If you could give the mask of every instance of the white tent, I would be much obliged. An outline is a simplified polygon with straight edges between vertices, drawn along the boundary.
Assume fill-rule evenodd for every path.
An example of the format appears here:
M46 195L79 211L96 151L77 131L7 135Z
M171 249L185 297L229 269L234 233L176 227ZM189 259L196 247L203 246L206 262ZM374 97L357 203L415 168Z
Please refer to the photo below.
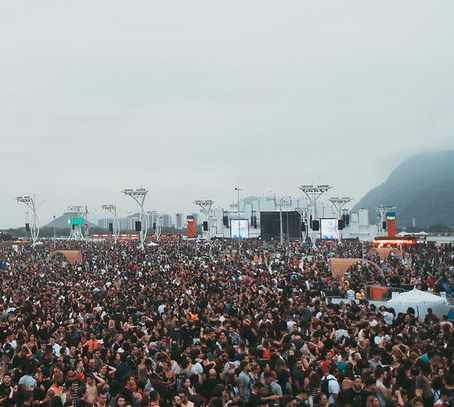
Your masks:
M396 314L400 312L406 313L408 307L412 307L415 311L415 316L424 318L426 316L428 308L432 308L433 313L440 319L443 315L447 315L450 309L450 305L445 298L426 292L415 289L399 294L395 297L395 292L393 298L386 303L386 307L395 309Z

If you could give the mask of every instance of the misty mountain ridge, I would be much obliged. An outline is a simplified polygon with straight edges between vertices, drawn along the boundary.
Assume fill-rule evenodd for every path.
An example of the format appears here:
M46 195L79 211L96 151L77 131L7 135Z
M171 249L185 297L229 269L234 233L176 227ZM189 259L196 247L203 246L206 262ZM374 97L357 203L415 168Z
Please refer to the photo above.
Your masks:
M74 217L74 215L66 214L66 213L62 215L58 217L57 217L47 224L42 227L54 227L60 229L70 229L71 225L69 223L69 219ZM89 226L90 227L96 227L98 226L93 223L89 221L87 222Z
M368 209L373 223L376 212L375 208L381 205L388 206L395 206L397 228L412 226L414 218L416 227L425 228L432 225L443 224L454 227L454 150L439 152L421 153L406 160L393 171L385 182L367 193L351 211L357 211L362 208Z

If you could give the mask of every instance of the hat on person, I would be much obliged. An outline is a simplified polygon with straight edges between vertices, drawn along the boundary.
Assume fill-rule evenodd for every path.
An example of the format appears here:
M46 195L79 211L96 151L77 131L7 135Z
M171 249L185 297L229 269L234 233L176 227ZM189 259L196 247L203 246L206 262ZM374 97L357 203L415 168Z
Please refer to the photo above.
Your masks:
M427 354L423 354L421 357L421 360L424 362L428 362L430 361L428 356Z
M329 367L330 365L331 364L327 361L322 361L320 365L320 367Z

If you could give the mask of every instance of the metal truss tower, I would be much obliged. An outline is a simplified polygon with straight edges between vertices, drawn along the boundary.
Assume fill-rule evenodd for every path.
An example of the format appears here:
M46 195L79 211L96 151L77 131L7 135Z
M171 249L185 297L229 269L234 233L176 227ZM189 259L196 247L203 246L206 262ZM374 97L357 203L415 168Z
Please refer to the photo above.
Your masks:
M65 214L70 216L70 219L84 219L85 222L88 213L86 206L69 206ZM69 238L69 240L83 240L84 238L82 228L84 226L84 222L74 224L70 224L71 228Z
M146 213L149 215L151 215L152 223L153 224L155 225L155 233L157 240L159 240L162 232L162 223L163 215L158 213L158 211L150 211Z
M312 185L301 185L299 188L305 195L309 201L311 206L311 211L312 221L317 220L316 208L316 204L321 195L333 187L324 184L322 185L315 185L317 186ZM311 234L312 244L315 245L315 237L320 234L317 232ZM309 225L310 229L314 232L312 229L312 225Z
M342 217L342 210L344 206L352 200L352 198L348 197L340 197L342 198L336 197L332 197L328 200L332 203L336 210L337 219L340 220ZM339 236L338 240L340 244L342 240L342 231L340 230L338 232Z
M38 205L35 204L35 199L29 196L25 196L23 197L17 197L16 199L17 201L25 204L32 212L32 218L31 225L29 225L31 234L32 244L32 248L35 248L38 239L39 233L39 223L37 214L37 210L40 204Z
M298 207L294 209L300 214L301 221L304 222L303 240L306 241L306 240L308 236L308 229L309 225L308 224L309 220L310 208L306 207L304 208Z
M144 240L145 242L148 226L148 219L145 213L144 208L144 203L148 190L143 188L135 189L131 189L129 188L122 191L121 192L128 196L134 199L138 205L140 209L139 217L140 225L141 229L139 234L140 238L140 243L139 248L144 249Z
M110 205L102 205L102 209L109 211L113 216L112 233L113 231L114 241L116 245L118 239L119 229L117 214L117 210L116 205L112 204L108 204Z
M198 205L200 207L200 211L206 216L208 225L208 231L209 239L211 239L211 229L212 227L211 222L213 211L212 206L214 202L215 201L207 199L205 200L198 200L194 201L194 204Z

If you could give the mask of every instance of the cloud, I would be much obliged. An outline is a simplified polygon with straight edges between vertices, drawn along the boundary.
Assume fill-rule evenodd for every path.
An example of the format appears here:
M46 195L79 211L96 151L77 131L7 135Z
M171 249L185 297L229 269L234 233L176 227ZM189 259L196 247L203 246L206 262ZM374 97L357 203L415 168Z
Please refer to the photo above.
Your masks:
M280 5L270 1L192 2L105 1L68 3L55 1L31 2L4 2L0 7L0 50L3 62L0 66L0 132L2 136L0 227L17 226L24 222L23 208L14 200L15 196L35 193L46 202L40 208L42 219L64 212L66 205L78 204L98 207L109 202L130 202L118 193L124 188L144 186L150 189L149 206L162 212L193 212L196 198L213 198L216 206L226 207L237 198L232 188L239 185L247 196L271 192L300 196L298 185L309 182L334 184L333 195L351 196L359 200L367 191L384 181L395 167L411 155L430 149L452 149L453 69L453 26L450 19L454 5L448 2L431 4L421 1L367 3L347 2L317 3L290 1Z

